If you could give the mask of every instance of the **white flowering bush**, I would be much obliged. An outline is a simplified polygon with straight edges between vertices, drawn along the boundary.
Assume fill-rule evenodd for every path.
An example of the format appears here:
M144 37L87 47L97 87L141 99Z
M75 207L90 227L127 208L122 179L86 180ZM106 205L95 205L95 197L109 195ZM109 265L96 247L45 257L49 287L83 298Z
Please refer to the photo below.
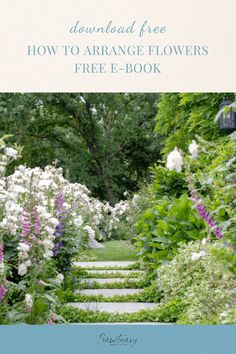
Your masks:
M59 302L57 294L64 281L64 274L71 273L72 260L89 241L99 237L101 226L104 222L105 215L112 229L112 224L111 220L116 218L116 214L121 215L124 207L114 209L109 206L90 196L90 192L85 186L78 183L71 183L63 177L62 169L51 166L47 166L43 169L37 167L32 169L22 165L17 167L14 173L5 178L5 174L8 164L20 157L20 148L7 147L4 139L0 139L0 228L1 232L0 245L0 301L5 314L0 316L3 323L17 323L22 321L29 323L52 323L63 320L56 313L56 308Z
M85 186L78 183L71 183L64 178L62 169L55 166L47 166L43 169L38 167L32 168L22 165L18 166L13 174L5 176L6 169L8 164L20 157L20 149L6 146L4 140L0 140L0 170L1 174L0 181L0 229L1 233L0 246L0 301L3 305L5 316L0 320L4 323L17 323L21 321L29 323L51 323L62 321L56 314L56 309L59 303L58 294L65 281L64 276L72 276L72 261L85 246L95 244L95 238L101 240L109 238L122 220L126 220L129 208L133 205L133 201L122 201L113 207L92 197L89 190Z
M134 194L131 198L126 191L123 196L128 199L119 201L118 203L112 206L107 203L104 204L103 209L103 223L101 224L101 228L102 232L100 234L101 239L126 239L133 240L134 236L135 236L134 225L140 216L141 211L146 208L146 194L147 192L145 188L144 188L138 192L140 193Z

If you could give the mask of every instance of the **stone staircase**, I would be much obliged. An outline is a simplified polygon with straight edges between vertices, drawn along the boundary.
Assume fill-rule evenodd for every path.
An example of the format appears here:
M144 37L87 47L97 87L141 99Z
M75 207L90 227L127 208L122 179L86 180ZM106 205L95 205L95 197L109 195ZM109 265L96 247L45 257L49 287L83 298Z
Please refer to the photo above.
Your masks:
M157 303L137 302L104 302L98 300L102 298L112 297L117 295L121 296L138 294L142 292L143 288L132 288L133 283L137 285L139 281L142 282L144 276L144 272L140 270L128 270L127 268L131 267L135 262L125 262L74 262L74 265L83 268L86 272L86 278L82 279L82 289L76 291L76 293L85 296L96 296L100 298L96 301L92 302L71 302L66 305L83 310L101 311L111 313L132 313L147 309L152 309L156 307ZM119 287L114 286L119 283ZM124 281L124 287L121 286Z

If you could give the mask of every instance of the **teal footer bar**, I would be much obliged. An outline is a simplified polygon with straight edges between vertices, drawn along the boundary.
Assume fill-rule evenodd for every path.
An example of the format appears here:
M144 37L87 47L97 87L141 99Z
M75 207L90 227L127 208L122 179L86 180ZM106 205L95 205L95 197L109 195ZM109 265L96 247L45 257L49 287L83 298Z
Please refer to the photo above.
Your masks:
M146 354L178 354L182 353L187 354L236 354L236 348L235 340L236 336L236 328L234 325L224 326L186 326L128 325L78 325L32 326L22 325L16 326L0 326L0 354L11 354L79 354L108 353L121 354L129 353Z

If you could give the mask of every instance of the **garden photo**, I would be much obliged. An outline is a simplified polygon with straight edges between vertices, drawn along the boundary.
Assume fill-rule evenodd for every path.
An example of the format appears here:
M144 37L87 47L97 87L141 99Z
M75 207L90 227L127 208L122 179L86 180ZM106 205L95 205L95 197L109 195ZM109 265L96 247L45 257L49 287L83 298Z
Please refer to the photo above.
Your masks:
M236 99L234 93L0 93L0 325L49 325L95 323L148 323L160 325L236 325Z

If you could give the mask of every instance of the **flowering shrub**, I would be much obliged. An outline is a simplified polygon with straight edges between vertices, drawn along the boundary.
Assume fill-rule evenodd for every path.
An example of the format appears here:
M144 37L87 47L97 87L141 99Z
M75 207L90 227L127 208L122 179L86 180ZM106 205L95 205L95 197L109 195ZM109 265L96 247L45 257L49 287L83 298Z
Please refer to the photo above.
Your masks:
M106 217L111 233L114 222L126 211L126 203L123 202L113 208L90 196L89 190L84 186L78 183L71 183L64 178L61 169L54 166L47 166L43 169L37 167L32 169L25 166L18 166L14 173L4 178L7 165L20 156L20 149L7 147L3 139L0 139L0 170L1 174L0 181L0 227L1 231L0 248L0 285L1 319L2 323L16 323L20 322L35 323L52 323L63 321L56 313L56 308L59 303L58 296L66 274L71 274L72 259L95 237L99 238L101 228Z
M142 215L137 224L137 246L144 261L151 262L153 267L159 266L161 262L172 259L180 244L205 237L223 239L224 243L230 242L231 247L235 248L235 184L236 180L235 169L235 157L236 147L235 140L223 139L222 144L208 143L199 138L197 142L193 140L189 146L189 155L183 156L182 152L176 148L167 157L166 168L155 165L152 169L154 179L149 189L151 190L150 207ZM236 263L232 261L231 265Z
M113 206L113 207L107 203L103 205L103 224L101 224L101 239L131 239L134 235L132 231L132 226L134 223L135 215L139 214L139 210L141 202L141 196L140 198L141 193L136 194L131 198L126 199L128 200L122 200L118 203ZM125 192L125 198L127 195Z
M231 272L226 270L224 265L220 259L215 255L215 251L223 248L222 244L218 241L214 243L210 243L205 240L202 242L191 242L187 245L181 246L178 253L172 261L168 264L163 265L157 269L157 278L156 283L158 288L162 293L163 297L160 306L164 306L171 301L176 301L182 304L182 310L178 315L179 322L184 323L220 323L224 320L220 318L227 308L231 308L236 299L235 282L236 278ZM233 252L230 248L226 248L229 254Z
M236 246L235 231L236 233L236 217L235 213L236 207L236 150L236 141L233 139L225 138L220 140L216 143L209 143L199 138L198 149L198 154L197 158L191 159L188 163L186 172L191 195L195 205L199 212L205 220L215 237L224 239L230 241L232 245Z

